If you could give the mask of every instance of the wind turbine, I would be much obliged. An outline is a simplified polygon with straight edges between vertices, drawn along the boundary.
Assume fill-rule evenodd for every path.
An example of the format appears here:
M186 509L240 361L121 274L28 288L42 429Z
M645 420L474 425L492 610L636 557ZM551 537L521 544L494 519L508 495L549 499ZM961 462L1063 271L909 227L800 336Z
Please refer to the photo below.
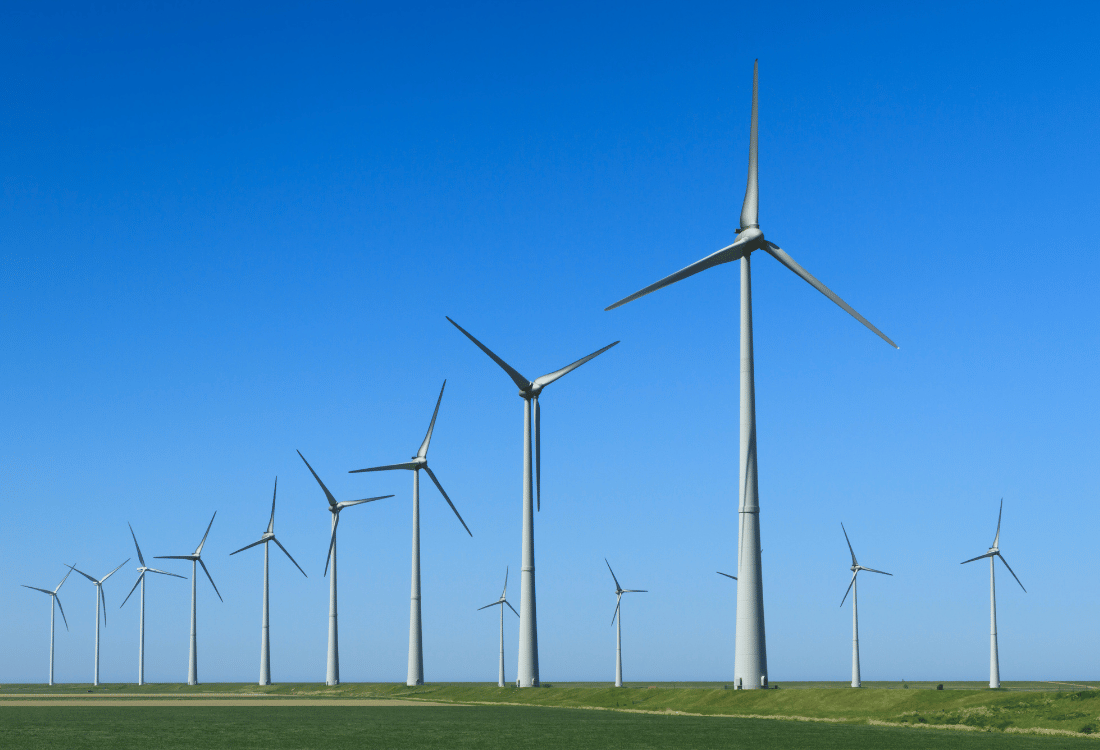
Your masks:
M616 606L612 620L612 625L617 623L616 644L616 670L615 687L622 687L621 633L621 618L620 607L622 595L626 593L646 593L646 590L627 590L622 588L614 574L606 558L604 563L606 563L615 583L617 600Z
M99 682L100 627L99 625L100 617L100 603L103 607L102 613L104 626L106 625L106 608L105 599L103 591L103 583L122 567L129 559L129 558L101 579L97 579L70 565L70 569L82 575L94 584L97 590L96 607L95 650L94 673L93 685L98 686Z
M754 62L753 92L747 188L735 242L609 306L606 310L610 310L714 266L740 260L741 295L740 316L740 422L738 570L737 623L735 641L735 677L739 687L754 688L767 687L767 664L763 604L760 541L752 322L750 256L753 251L764 250L895 348L896 344L804 269L789 255L772 242L765 240L758 221L757 114L757 93L758 69Z
M49 682L50 687L54 684L54 623L55 619L54 610L54 603L56 602L57 608L61 611L66 628L68 631L67 619L65 615L57 593L65 581L72 571L72 567L68 566L69 570L54 590L49 590L31 586L21 585L24 587L45 593L51 597L51 616L50 639Z
M541 510L540 409L538 400L542 389L620 342L615 342L563 368L530 381L506 363L454 321L446 318L506 372L519 389L519 395L524 401L523 522L522 530L521 597L518 667L518 683L520 687L539 687L539 680L534 564L533 497ZM534 429L534 478L532 474L532 420Z
M203 569L220 600L224 602L209 572L201 558L201 553L216 514L216 510L202 539L196 550L191 555L177 556L156 556L156 559L173 559L188 560L192 562L191 586L191 607L188 685L198 685L197 668L197 629L196 588L196 563Z
M861 687L858 638L858 620L856 579L859 571L867 571L892 576L892 574L862 566L858 563L855 555L842 523L841 522L843 532L852 557L852 564L850 570L854 573L840 605L842 607L850 590L853 597L853 631L852 676L851 687L856 688Z
M146 566L132 527L128 523L134 541L140 565L138 569L139 577L119 608L123 607L139 584L141 585L139 627L139 646L138 685L144 685L144 627L145 605L145 576L147 572L151 572L175 577L184 578L182 576Z
M514 612L518 618L519 614L506 599L507 584L508 576L508 569L506 566L506 576L502 593L498 600L492 603L478 609L478 611L500 605L500 651L498 681L498 687L505 687L504 649L504 639L503 616L504 606L506 606Z
M444 380L428 430L420 447L411 462L362 469L349 472L354 473L394 470L413 470L413 515L411 593L407 687L424 684L421 606L420 546L419 471L423 469L438 489L468 533L472 537L470 530L427 463L427 455L446 382Z
M269 623L269 547L268 542L274 541L304 576L308 577L290 554L276 538L273 531L275 511L275 496L277 492L277 478L276 476L270 520L267 529L262 535L260 540L246 546L230 554L231 556L252 547L264 544L264 555L263 601L262 614L261 643L260 671L259 686L271 685L270 668Z
M998 643L997 636L995 588L994 559L998 557L1017 581L1026 594L1026 590L999 550L999 537L1003 504L1003 497L1000 504L996 534L992 545L986 553L961 563L964 564L989 557L990 561L990 590L991 612L990 657L990 688L1000 688Z
M330 596L326 684L332 686L339 685L339 672L337 606L336 535L340 513L344 508L394 496L388 495L351 501L337 502L330 492L302 454L297 452L322 489L329 503L329 509L332 515L332 532L325 567L325 573L327 577L330 559L332 564L332 575L330 579Z

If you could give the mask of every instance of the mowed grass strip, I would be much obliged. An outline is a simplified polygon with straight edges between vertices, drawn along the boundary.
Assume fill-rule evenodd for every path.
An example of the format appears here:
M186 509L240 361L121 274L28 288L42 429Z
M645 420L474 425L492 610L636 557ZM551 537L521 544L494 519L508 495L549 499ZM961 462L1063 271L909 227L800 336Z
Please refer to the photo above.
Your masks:
M518 747L581 750L673 748L693 750L756 748L804 749L916 748L1033 750L1096 747L1095 740L992 733L902 729L873 726L714 717L700 717L503 706L449 707L264 706L233 708L187 704L179 707L0 707L0 746L8 750L36 750L43 748L142 750L219 750L223 748L250 750L376 748L471 748L513 750Z

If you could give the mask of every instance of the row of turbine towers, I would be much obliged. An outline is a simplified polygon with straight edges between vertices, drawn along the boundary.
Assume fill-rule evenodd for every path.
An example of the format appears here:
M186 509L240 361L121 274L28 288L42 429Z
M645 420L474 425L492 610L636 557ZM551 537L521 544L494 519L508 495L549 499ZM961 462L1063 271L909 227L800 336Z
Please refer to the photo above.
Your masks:
M796 262L788 253L763 236L759 222L758 156L758 63L754 63L747 185L735 242L606 307L609 311L717 265L740 261L740 405L737 562L737 591L734 669L735 686L747 689L767 688L768 680L760 544L760 505L758 487L750 255L757 250L766 252L897 350L893 341ZM538 687L539 679L534 552L534 514L541 507L540 456L540 395L545 387L616 345L617 341L561 369L530 381L449 317L449 321L507 373L515 385L523 402L523 469L518 674L519 687ZM409 462L356 470L352 473L404 469L413 471L413 536L408 685L423 683L422 635L420 620L419 511L419 472L423 468L469 533L469 529L427 464L427 452L436 415L418 452ZM340 512L348 507L382 498L338 502L306 461L329 503L332 515L329 634L327 684L339 683L336 554L336 534ZM853 685L858 681L858 629L853 595ZM996 660L995 605L994 601L991 655ZM200 563L201 544L194 554L177 558ZM192 575L192 639L194 643L194 579ZM860 568L853 554L853 587ZM999 556L996 543L985 556ZM259 540L265 544L265 603L266 599L266 539ZM991 667L991 686L996 669Z

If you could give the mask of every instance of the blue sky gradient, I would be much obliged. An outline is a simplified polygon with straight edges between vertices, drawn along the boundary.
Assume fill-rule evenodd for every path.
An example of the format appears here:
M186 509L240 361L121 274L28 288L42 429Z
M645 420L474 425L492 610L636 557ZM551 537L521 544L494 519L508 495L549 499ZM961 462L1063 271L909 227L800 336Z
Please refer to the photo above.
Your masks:
M448 314L531 379L620 338L622 344L547 389L543 397L543 505L535 526L542 681L614 679L613 584L602 562L607 556L624 586L651 591L623 602L625 680L726 680L733 672L734 583L714 574L736 566L738 268L724 265L610 313L604 306L732 242L744 191L753 59L760 57L760 221L767 235L902 346L893 350L769 257L754 255L754 308L765 602L771 680L848 679L851 610L837 608L849 577L843 520L862 563L894 574L860 581L863 679L985 679L988 672L988 579L984 564L958 565L992 543L999 498L1006 499L1001 549L1029 591L997 576L1003 679L1095 679L1100 663L1095 637L1100 410L1096 388L1100 84L1094 38L1099 12L1086 4L865 5L769 4L466 5L114 4L107 10L58 4L7 8L0 29L0 181L0 323L6 366L0 368L1 683L46 680L48 598L18 584L53 588L71 562L100 577L132 553L131 522L147 556L190 553L218 510L204 556L226 603L199 581L200 680L249 682L258 676L261 550L227 556L265 530L273 478L280 486L275 532L311 577L272 559L273 680L323 681L327 609L325 499L294 451L300 449L340 500L394 492L397 497L345 512L340 533L341 674L344 681L403 681L407 657L411 476L345 473L410 457L421 443L441 381L448 380L430 455L433 468L473 531L471 540L427 480L421 496L426 679L495 680L497 625L493 602L510 564L517 608L523 404L508 377L443 319ZM147 680L186 680L189 583L159 576L148 585ZM134 580L135 560L107 583L102 680L136 679L137 607L117 608ZM60 591L72 631L57 634L57 680L92 680L94 586L74 577ZM515 679L516 619L509 616L507 678Z

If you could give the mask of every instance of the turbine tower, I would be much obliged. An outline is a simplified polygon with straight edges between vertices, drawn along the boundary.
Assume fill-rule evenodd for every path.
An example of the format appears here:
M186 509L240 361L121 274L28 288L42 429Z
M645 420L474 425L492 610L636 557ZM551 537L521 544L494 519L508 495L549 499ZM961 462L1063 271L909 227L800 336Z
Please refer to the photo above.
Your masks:
M616 578L607 559L605 558L606 563L615 583L617 600L616 606L612 620L612 625L617 623L616 642L616 666L615 687L622 687L621 631L621 618L620 607L622 595L626 593L646 593L646 590L627 590L622 588Z
M263 544L264 548L263 604L262 609L261 644L260 669L259 686L271 685L270 668L269 619L269 547L268 542L274 541L304 576L308 577L290 554L277 539L274 534L275 496L277 492L277 478L276 476L270 520L267 529L262 535L260 540L246 546L230 554L231 556L252 547Z
M330 559L332 566L332 575L330 579L330 595L327 664L326 669L326 684L332 687L339 684L338 626L337 609L337 576L336 553L336 535L340 512L348 507L394 496L388 495L351 501L337 502L330 492L302 454L297 452L322 489L329 503L329 509L332 515L332 532L325 567L325 573L327 577Z
M510 609L519 617L519 614L506 599L506 595L508 575L508 569L506 566L506 576L502 593L498 600L477 610L479 611L496 606L500 605L500 649L499 658L498 687L505 687L504 647L504 640L503 613L505 604Z
M997 635L995 588L994 559L998 557L1013 576L1026 594L1026 590L999 550L999 537L1003 504L1003 497L1000 504L996 534L992 545L985 554L965 561L961 565L988 557L990 561L990 600L991 604L990 661L990 688L1000 688L999 661L999 655Z
M191 589L190 645L189 652L188 685L198 685L197 666L197 634L196 581L196 563L203 569L220 600L224 602L217 589L209 572L201 558L201 553L216 514L216 510L202 539L196 550L190 555L176 556L156 556L156 559L173 559L188 560L192 562Z
M151 572L175 577L184 578L182 576L146 566L132 526L129 527L134 541L140 565L138 569L139 577L119 608L123 607L140 583L141 588L139 624L138 685L144 685L144 639L145 595L145 576L147 572Z
M523 493L522 524L521 595L518 670L518 686L523 687L539 687L539 680L536 611L533 515L535 502L541 510L540 411L538 396L546 386L619 343L615 342L561 369L530 381L506 363L449 317L449 321L506 372L519 389L519 395L524 401ZM532 420L534 444L534 471L532 471Z
M856 688L861 687L858 636L857 584L856 579L859 571L867 571L892 576L892 574L862 566L858 563L855 555L842 523L841 522L843 532L851 554L852 564L850 570L854 573L840 605L842 606L850 590L853 597L853 609L852 676L851 687Z
M54 683L54 632L55 612L54 603L56 602L57 608L61 611L66 628L68 631L67 619L64 613L57 593L65 581L72 571L72 567L68 566L69 570L54 590L49 590L26 585L21 586L45 593L51 597L51 610L49 676L49 684L51 687Z
M438 489L468 533L472 537L470 530L427 463L427 454L429 446L446 382L444 381L425 437L411 462L356 470L348 473L356 473L404 469L413 471L413 514L411 592L407 686L424 685L421 602L420 547L419 472L422 468Z
M804 269L789 255L772 242L765 240L758 221L757 139L757 66L754 62L753 92L747 188L741 214L737 240L730 245L610 305L606 310L610 310L714 266L739 260L741 285L740 318L740 422L739 487L738 586L735 646L735 679L738 687L755 689L767 686L767 667L760 550L760 540L752 321L750 255L753 251L763 250L834 302L895 348L896 344Z
M103 591L103 583L122 567L129 559L129 558L101 579L98 580L74 567L70 565L70 569L82 575L94 584L97 590L96 607L95 647L94 676L93 685L98 686L99 682L100 627L99 625L100 617L100 603L103 608L102 612L104 627L106 624L106 608L105 599Z

